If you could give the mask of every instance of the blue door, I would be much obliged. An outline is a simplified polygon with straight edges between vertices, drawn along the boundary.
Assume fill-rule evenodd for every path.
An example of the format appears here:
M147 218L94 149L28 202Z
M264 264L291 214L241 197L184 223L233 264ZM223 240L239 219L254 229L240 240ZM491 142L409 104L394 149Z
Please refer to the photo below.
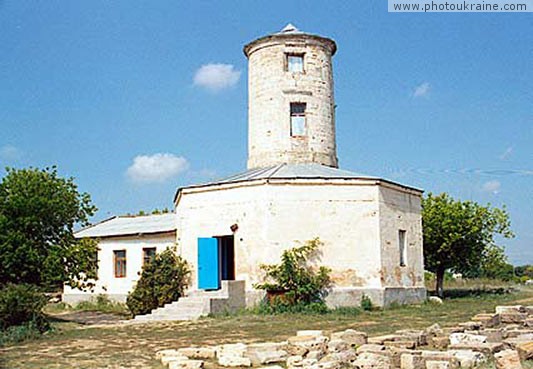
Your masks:
M220 287L219 253L218 240L215 238L198 238L198 288L201 289L208 290L219 289Z

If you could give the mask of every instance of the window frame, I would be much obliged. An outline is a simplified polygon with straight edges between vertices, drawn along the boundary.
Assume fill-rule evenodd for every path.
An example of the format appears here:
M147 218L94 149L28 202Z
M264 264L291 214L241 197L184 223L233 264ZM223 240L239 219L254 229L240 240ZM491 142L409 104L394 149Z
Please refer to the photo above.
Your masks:
M305 102L291 102L289 107L290 119L290 136L293 137L306 137L307 135L307 103ZM293 118L303 118L303 129L301 134L295 134L294 129ZM297 112L293 112L293 106L298 106L296 105L303 106L303 113Z
M406 267L407 265L407 231L403 229L399 229L398 232L398 242L399 254L400 258L399 259L399 263L400 267Z
M155 257L157 249L156 247L144 247L142 248L143 256L143 265L147 264L149 262ZM148 255L147 252L148 251L153 251L153 253L152 255Z
M120 250L113 250L113 254L114 276L116 278L126 278L127 274L127 253L126 249L122 249ZM123 253L123 256L119 256L119 253Z
M285 55L285 60L284 64L285 68L285 71L291 73L297 73L304 74L305 72L305 53L290 52L286 52ZM297 71L290 70L291 63L289 61L291 57L296 58L300 58L301 60L301 70L297 70Z

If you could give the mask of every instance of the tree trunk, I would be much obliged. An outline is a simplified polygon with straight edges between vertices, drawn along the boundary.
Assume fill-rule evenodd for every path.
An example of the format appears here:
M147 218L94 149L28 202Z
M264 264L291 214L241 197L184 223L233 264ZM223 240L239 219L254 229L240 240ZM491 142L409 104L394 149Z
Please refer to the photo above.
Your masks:
M436 292L439 297L442 298L444 297L444 293L443 284L444 280L445 268L441 267L438 267L436 273Z

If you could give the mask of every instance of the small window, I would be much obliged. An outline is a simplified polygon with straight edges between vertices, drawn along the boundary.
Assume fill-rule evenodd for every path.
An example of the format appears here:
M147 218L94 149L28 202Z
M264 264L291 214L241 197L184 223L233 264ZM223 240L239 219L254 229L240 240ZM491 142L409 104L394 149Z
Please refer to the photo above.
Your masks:
M304 58L303 54L287 54L287 71L295 73L302 73L304 70Z
M290 106L291 128L291 136L305 136L306 124L305 114L306 108L306 103L291 103Z
M143 265L150 262L155 256L156 252L156 248L155 247L152 247L148 248L143 248Z
M121 278L126 277L126 250L115 250L114 253L114 273L116 278Z
M406 266L406 231L404 230L399 230L399 234L398 232L399 240L398 238L399 243L400 261L400 266Z

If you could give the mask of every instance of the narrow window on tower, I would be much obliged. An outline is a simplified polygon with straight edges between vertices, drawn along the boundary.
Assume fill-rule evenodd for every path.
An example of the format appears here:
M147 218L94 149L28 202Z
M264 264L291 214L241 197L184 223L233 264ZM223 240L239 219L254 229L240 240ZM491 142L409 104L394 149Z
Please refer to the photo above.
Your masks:
M304 55L302 54L286 54L286 66L287 66L286 70L290 72L299 73L305 72L304 71Z
M305 120L306 103L291 103L290 106L291 128L291 136L305 136L306 132L306 118Z
M404 230L399 230L398 235L400 259L400 266L406 266L406 250L406 231Z

